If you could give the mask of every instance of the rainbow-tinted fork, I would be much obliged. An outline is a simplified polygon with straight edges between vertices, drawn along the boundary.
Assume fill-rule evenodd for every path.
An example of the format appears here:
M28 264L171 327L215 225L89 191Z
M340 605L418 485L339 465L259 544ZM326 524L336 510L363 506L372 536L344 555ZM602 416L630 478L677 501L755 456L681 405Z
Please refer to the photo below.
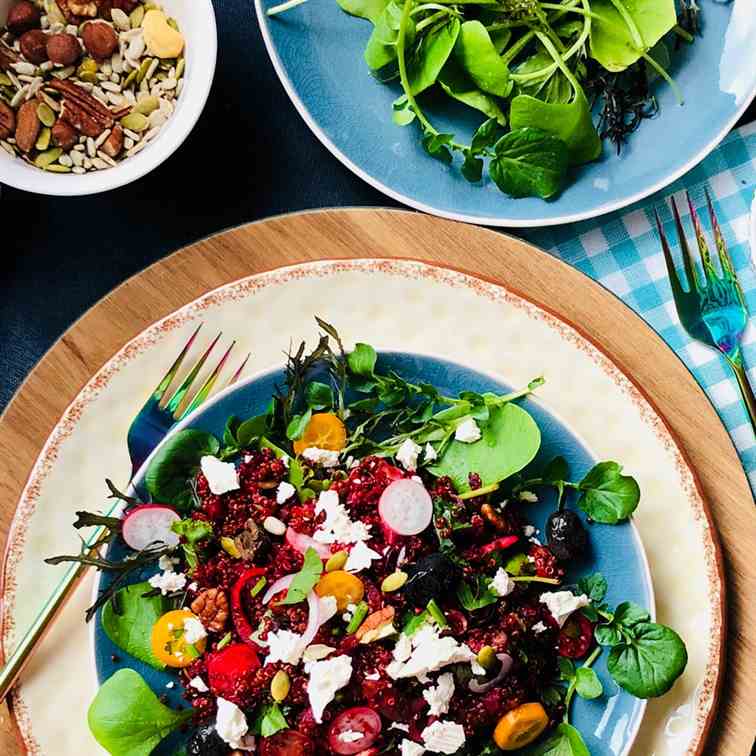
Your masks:
M756 399L748 379L741 348L741 340L748 322L748 313L744 295L729 254L708 191L706 197L713 235L722 273L718 273L712 260L699 218L689 194L686 195L701 260L705 281L701 280L687 243L676 201L671 197L672 209L683 260L687 290L682 285L658 214L655 210L657 226L667 267L674 300L681 324L692 338L720 352L725 358L737 380L744 403L755 431L756 427Z

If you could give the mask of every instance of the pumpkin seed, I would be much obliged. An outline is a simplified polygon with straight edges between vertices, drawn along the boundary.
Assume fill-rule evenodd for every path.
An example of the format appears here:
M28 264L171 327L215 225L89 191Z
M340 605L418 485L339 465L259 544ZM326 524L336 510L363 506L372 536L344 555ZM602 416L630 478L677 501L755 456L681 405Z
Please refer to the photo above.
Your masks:
M77 70L80 77L84 72L97 73L99 69L97 62L93 58L89 57L85 57L79 65Z
M45 166L44 170L55 173L70 173L72 170L72 168L65 166L57 164L51 164L53 165Z
M224 551L234 558L240 558L241 554L234 540L229 537L225 536L221 538L221 545Z
M327 561L325 567L325 572L331 572L341 570L345 565L348 558L348 553L344 550L334 553Z
M145 58L142 62L137 72L136 79L137 83L141 84L148 72L152 64L153 59L149 58Z
M185 71L186 60L183 57L178 60L176 68L175 77L177 80L181 78Z
M37 110L37 115L40 122L47 127L52 127L54 124L56 119L55 114L51 108L45 103L39 103Z
M39 168L46 169L56 162L63 152L62 148L53 148L39 154L34 161L36 166Z
M478 663L485 669L491 671L497 663L497 658L493 647L487 645L482 647L477 656Z
M43 152L49 148L51 137L51 129L47 127L43 127L40 132L38 138L36 142L35 147L38 151Z
M0 86L11 86L12 82L10 78L4 73L0 70Z
M64 80L68 78L75 73L76 69L73 65L66 67L51 71L51 75L59 79Z
M131 28L134 29L141 27L144 18L145 12L145 6L139 4L132 12L129 17Z
M290 691L291 683L289 676L284 670L279 670L272 679L270 689L271 695L275 702L279 703L285 700Z
M149 127L149 120L144 114L137 112L132 112L121 119L121 124L124 128L137 133L144 131Z
M387 576L383 581L381 585L381 590L385 593L397 591L405 584L408 578L408 574L400 570L398 570Z
M153 112L159 108L160 104L159 99L153 96L148 96L140 99L132 109L132 112L139 113L148 116Z
M139 71L138 69L134 69L129 73L122 86L124 90L128 88L135 82L138 75Z

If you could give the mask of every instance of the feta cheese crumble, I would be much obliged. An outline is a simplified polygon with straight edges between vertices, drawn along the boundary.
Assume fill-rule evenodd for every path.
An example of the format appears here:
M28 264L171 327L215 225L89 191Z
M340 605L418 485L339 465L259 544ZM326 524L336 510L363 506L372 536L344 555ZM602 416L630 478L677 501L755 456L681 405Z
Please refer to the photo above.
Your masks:
M489 586L489 587L497 596L502 597L508 596L515 589L515 583L503 568L499 568Z
M213 456L207 455L202 457L200 463L202 472L207 480L211 492L216 495L221 495L230 491L237 490L240 488L237 470L235 466L232 462L224 462Z
M424 462L431 462L437 459L437 453L434 447L428 441L424 448Z
M301 455L308 461L314 464L318 464L326 468L331 468L339 465L339 452L323 449L316 447L307 447Z
M296 493L296 488L290 483L286 481L282 481L278 486L276 494L276 502L279 504L283 504Z
M267 636L268 650L268 655L265 661L265 665L278 662L295 665L299 663L303 652L301 645L302 636L287 630L270 631Z
M555 592L543 593L540 597L540 602L545 604L561 628L569 616L574 612L581 608L589 605L590 601L584 593L579 596L574 595L569 591L559 591Z
M407 470L411 472L416 471L418 458L422 450L420 446L411 439L407 438L400 446L395 455L397 461Z
M346 509L339 501L338 492L328 490L320 493L315 509L316 515L325 512L326 519L312 537L320 543L337 543L350 544L370 539L370 526L360 521L352 521Z
M431 687L423 691L423 698L429 703L429 716L438 716L442 714L448 713L449 705L455 691L454 677L452 673L444 673L438 678L436 687Z
M218 696L217 701L217 709L216 730L219 736L233 749L241 749L243 745L243 740L248 731L248 724L245 716L241 709L234 703Z
M519 497L520 500L530 503L538 503L538 496L534 493L528 490L524 490L520 492Z
M207 637L206 629L200 619L195 617L190 617L185 620L183 625L184 639L188 644L194 644Z
M479 441L482 435L481 431L475 420L472 418L467 418L456 427L455 434L455 440L465 443L473 443Z
M528 525L524 526L523 531L524 535L529 538L535 535L536 533L536 528L531 525Z
M326 707L335 697L336 692L348 684L352 674L352 660L350 656L342 655L327 660L310 662L306 665L305 670L309 675L309 681L307 687L308 695L314 718L317 723L322 723L323 714Z
M533 625L532 628L533 632L538 635L544 632L548 629L546 625L541 621Z
M381 555L368 547L364 541L359 541L350 549L347 561L344 568L348 572L356 573L370 568L372 561L380 559Z
M425 753L425 748L419 744L413 741L404 738L401 743L401 756L421 756Z
M204 693L209 691L208 687L201 677L196 676L189 681L188 685L196 690L201 693Z
M392 722L387 729L392 730L396 730L401 731L407 733L409 732L409 725L404 723L398 722Z
M167 571L173 571L174 566L179 563L179 559L171 557L172 556L166 554L160 557L158 561L158 566L160 570Z
M187 582L187 576L183 573L176 573L171 570L167 570L162 573L156 574L149 578L148 582L152 587L160 590L162 595L167 595L176 591L182 590L185 586Z
M340 733L338 737L341 742L348 743L352 743L360 740L364 738L364 733L362 732L351 730L345 730L344 732Z
M457 752L465 742L465 734L462 725L452 722L439 720L424 729L421 734L424 743L427 749L438 753L449 754L453 754Z

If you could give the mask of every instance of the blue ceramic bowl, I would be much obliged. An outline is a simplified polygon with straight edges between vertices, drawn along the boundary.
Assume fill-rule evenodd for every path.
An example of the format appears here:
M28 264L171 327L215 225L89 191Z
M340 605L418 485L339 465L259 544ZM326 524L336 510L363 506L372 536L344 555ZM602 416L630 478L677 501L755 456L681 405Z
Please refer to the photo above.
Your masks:
M624 600L631 600L653 611L654 597L646 558L635 526L629 523L616 526L586 525L590 534L590 551L567 577L572 583L582 575L600 571L607 578L609 586L607 600L612 606ZM606 672L604 653L595 666L604 686L605 695L592 701L577 699L573 705L572 722L582 733L592 756L620 756L629 750L643 716L645 704L617 687ZM380 371L394 369L411 381L425 381L435 385L445 394L455 395L464 390L506 392L513 389L491 377L448 361L426 356L392 352L379 355ZM242 418L263 412L276 385L283 382L283 370L275 370L250 379L223 392L176 427L198 428L222 437L227 417L234 415ZM554 456L561 455L566 458L572 475L578 480L597 461L578 437L539 402L527 398L522 404L532 415L541 429L542 443L538 456L531 465L533 471L541 469ZM130 667L139 672L158 695L166 694L172 706L182 702L177 673L158 671L128 656L112 643L101 628L99 612L94 629L94 652L98 678L101 683L121 667ZM554 497L548 497L531 506L531 522L542 530L548 515L554 510ZM161 745L156 754L171 754L186 735L175 734ZM135 481L137 489L143 483L144 467ZM144 580L156 570L150 570L132 582ZM115 556L123 547L113 546L111 553Z
M560 197L548 202L534 198L513 200L502 194L490 180L473 187L461 175L458 161L451 169L423 152L416 123L402 129L392 122L392 102L400 93L399 83L381 84L372 78L362 55L373 26L341 11L335 0L311 0L282 14L267 18L265 11L279 0L255 0L257 15L271 60L292 102L317 137L341 162L377 189L396 200L426 212L469 222L512 227L530 227L565 223L596 216L627 205L662 188L699 163L731 129L756 92L756 60L752 41L756 35L756 16L747 8L748 0L738 0L736 6L703 0L704 35L675 55L672 72L687 101L681 108L670 88L661 81L653 87L660 106L660 116L642 124L618 157L610 144L605 145L603 156L596 162L580 168ZM445 97L424 99L431 120L441 132L453 133L466 142L483 117Z

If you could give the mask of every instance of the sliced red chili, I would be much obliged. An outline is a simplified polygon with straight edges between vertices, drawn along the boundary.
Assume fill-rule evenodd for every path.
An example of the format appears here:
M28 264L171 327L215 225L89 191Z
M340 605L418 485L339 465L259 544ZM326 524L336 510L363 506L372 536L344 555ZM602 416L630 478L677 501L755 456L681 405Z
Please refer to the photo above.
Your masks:
M508 548L518 542L519 538L515 535L509 535L500 537L480 548L480 555L485 555L494 551L503 550Z
M266 571L262 568L257 567L253 567L245 570L240 576L234 584L231 591L231 612L234 625L237 632L240 638L247 643L255 645L251 638L254 630L247 617L242 602L242 594L245 588L255 579L259 578Z

